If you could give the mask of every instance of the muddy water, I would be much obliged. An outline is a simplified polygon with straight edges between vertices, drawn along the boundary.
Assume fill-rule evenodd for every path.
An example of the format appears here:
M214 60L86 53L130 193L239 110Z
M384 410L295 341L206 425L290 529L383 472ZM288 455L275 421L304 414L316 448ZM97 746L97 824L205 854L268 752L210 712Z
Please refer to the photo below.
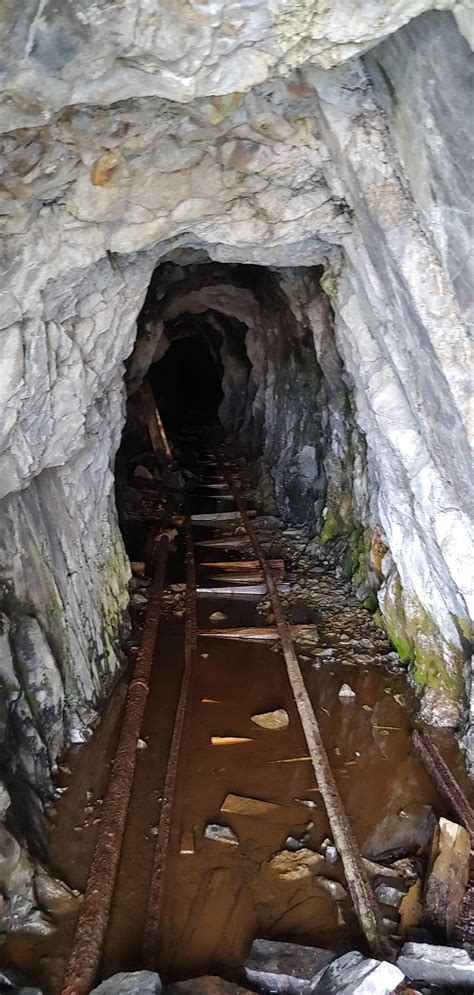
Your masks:
M335 902L322 883L309 874L281 876L270 861L283 848L287 835L309 832L308 848L317 848L330 833L323 804L314 779L281 653L266 646L200 638L195 658L175 808L160 939L160 970L168 977L185 977L217 969L229 977L237 976L254 935L293 938L324 946L364 946L348 900ZM300 654L302 669L344 805L364 851L374 856L392 848L396 832L411 819L416 823L422 805L431 805L436 814L447 814L410 744L414 701L403 678L381 664L387 648L361 608L347 603L340 585L325 576L318 584L324 598L309 600L320 625L320 644ZM141 942L165 769L183 662L183 619L172 615L161 624L157 653L112 916L105 946L102 975L142 967ZM59 785L67 790L58 797L51 835L50 861L54 872L71 886L83 892L97 832L101 807L119 727L126 686L124 680L110 702L101 725L88 745L68 753ZM71 910L58 918L56 936L46 942L19 935L7 946L7 959L32 969L50 995L58 993L76 917ZM258 599L221 600L199 599L199 627L213 627L209 615L218 610L227 617L218 626L263 625L269 614L258 615ZM278 803L270 815L235 815L220 811L227 793ZM253 724L251 715L284 707L290 718L288 729L268 731ZM453 770L465 781L462 764L452 735L439 733L434 737ZM238 847L204 838L203 831L209 821L230 826L239 839ZM325 867L322 878L345 884L340 864ZM211 745L211 736L247 738L251 741L233 745ZM342 702L338 694L343 683L349 683L356 697ZM199 559L225 559L225 555L198 548ZM344 615L345 648L341 648L341 611ZM300 591L296 607L303 611L305 593ZM173 581L179 574L176 565L170 564ZM180 853L184 842L194 853ZM196 539L207 534L197 526Z

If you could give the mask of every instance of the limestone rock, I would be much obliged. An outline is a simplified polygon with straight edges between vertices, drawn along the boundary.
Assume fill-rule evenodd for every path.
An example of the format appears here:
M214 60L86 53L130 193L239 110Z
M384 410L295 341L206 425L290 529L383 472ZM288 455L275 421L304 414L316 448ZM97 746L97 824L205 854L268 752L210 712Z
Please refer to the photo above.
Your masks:
M114 975L103 982L91 992L91 995L161 995L162 987L159 975L153 972L147 971L139 971L137 972L124 972Z
M464 827L444 818L440 818L439 827L434 836L432 850L432 867L425 883L424 898L424 911L427 922L449 940L460 915L464 896L469 880L471 843L469 834Z
M236 846L240 843L237 836L229 826L224 826L216 824L207 824L204 830L204 837L209 840L216 841L226 845Z
M311 983L308 990L308 995L391 995L403 980L404 976L399 967L384 961L366 958L358 952L350 952L336 959L316 978Z
M394 813L388 814L375 828L363 847L364 856L375 859L382 859L385 854L398 853L402 856L414 854L419 848L424 847L429 843L436 825L436 819L430 806L417 803L413 803Z
M397 963L400 968L409 979L415 982L419 981L431 984L469 990L474 989L474 962L466 951L448 946L436 946L425 943L406 943L403 947Z
M258 714L251 716L251 721L262 728L271 730L286 729L289 724L289 717L287 712L284 708L280 708L273 711Z
M334 959L334 954L330 951L298 944L257 938L253 942L245 966L245 972L249 983L260 991L272 993L279 992L285 995L299 995L307 989L309 981Z
M325 859L322 855L303 847L294 852L287 850L282 851L274 856L269 862L269 868L286 881L296 881L301 879L310 878L316 875L323 873L327 867Z

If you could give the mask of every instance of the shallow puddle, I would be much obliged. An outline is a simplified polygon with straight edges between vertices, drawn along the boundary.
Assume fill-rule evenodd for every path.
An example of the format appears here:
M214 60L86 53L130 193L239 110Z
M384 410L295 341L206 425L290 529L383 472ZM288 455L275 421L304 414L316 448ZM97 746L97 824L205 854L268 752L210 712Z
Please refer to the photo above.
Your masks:
M323 803L316 784L281 653L266 645L199 638L183 738L159 942L161 971L165 977L181 978L217 970L228 977L238 977L251 941L257 935L297 939L317 945L341 948L364 944L351 905L341 889L345 886L340 862L319 867L316 878L295 853L274 859L284 848L287 837L306 835L307 848L316 850L331 835ZM447 814L411 744L414 699L403 678L375 661L381 637L360 607L353 607L354 626L346 653L339 643L337 658L323 653L336 642L321 611L321 642L299 653L304 676L341 797L363 852L373 857L391 849L423 815L422 805L432 806L436 814ZM157 653L142 736L113 909L104 951L103 978L119 970L143 968L141 949L152 862L169 745L182 670L184 619L167 615L160 624ZM58 796L51 834L50 861L53 871L72 888L84 890L98 828L101 808L119 728L126 687L125 679L118 687L91 742L65 756L59 786L67 789ZM35 940L20 934L7 941L6 958L32 970L50 995L58 994L76 918L71 911L59 918L53 940ZM217 611L226 617L213 624L230 627L266 624L256 598L234 599L199 598L198 627L212 628L211 615ZM463 785L467 785L460 756L452 734L430 733ZM243 814L221 810L227 794L275 803L274 809ZM285 708L290 718L287 729L264 730L250 720L254 714ZM238 846L204 837L204 828L211 822L230 827L238 838ZM229 559L221 551L197 546L198 560ZM210 737L233 737L247 741L213 746ZM331 580L325 579L326 613L331 616ZM355 695L343 700L339 695L342 684L348 684ZM170 564L170 579L179 577L176 562ZM341 593L334 586L334 608ZM207 534L197 526L195 539ZM359 630L364 617L369 627Z

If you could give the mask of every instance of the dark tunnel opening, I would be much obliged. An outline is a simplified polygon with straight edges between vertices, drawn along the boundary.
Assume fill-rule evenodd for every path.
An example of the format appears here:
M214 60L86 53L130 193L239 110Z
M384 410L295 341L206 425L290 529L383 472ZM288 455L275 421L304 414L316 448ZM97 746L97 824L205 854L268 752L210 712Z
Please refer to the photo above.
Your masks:
M217 350L211 350L205 338L200 334L173 340L163 358L150 367L149 378L161 415L166 430L175 433L193 427L198 427L215 423L218 417L218 410L223 398L222 383L223 368Z

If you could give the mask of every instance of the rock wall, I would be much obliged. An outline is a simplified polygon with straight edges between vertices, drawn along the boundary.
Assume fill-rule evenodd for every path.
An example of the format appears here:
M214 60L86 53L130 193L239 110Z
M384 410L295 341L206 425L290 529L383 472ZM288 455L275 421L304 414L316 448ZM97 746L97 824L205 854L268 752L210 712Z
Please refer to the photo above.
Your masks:
M467 47L457 30L470 27L465 5L447 0L429 14L430 0L302 6L300 2L190 4L182 19L169 4L124 3L117 7L76 0L65 8L29 0L18 9L9 4L1 18L4 93L0 105L2 200L0 447L3 644L2 673L6 741L20 752L11 792L30 799L26 824L36 825L37 801L49 792L49 772L64 739L83 735L118 670L117 646L128 577L112 499L112 468L123 422L123 362L132 353L137 321L155 267L176 252L200 253L217 262L272 267L282 320L273 322L275 357L266 354L256 328L248 332L248 351L254 365L251 436L264 412L266 457L275 467L280 497L308 517L323 514L323 540L344 529L356 554L359 587L364 556L380 586L379 603L394 642L425 689L425 713L435 721L455 722L467 647L471 563L468 547L469 408L465 196ZM280 394L283 416L273 417L276 357L285 371ZM304 395L305 424L299 427L293 416L295 391ZM323 267L324 300L314 282L316 267ZM290 324L299 349L287 352L286 333ZM277 456L288 436L287 471ZM262 292L261 302L268 314L273 301Z

